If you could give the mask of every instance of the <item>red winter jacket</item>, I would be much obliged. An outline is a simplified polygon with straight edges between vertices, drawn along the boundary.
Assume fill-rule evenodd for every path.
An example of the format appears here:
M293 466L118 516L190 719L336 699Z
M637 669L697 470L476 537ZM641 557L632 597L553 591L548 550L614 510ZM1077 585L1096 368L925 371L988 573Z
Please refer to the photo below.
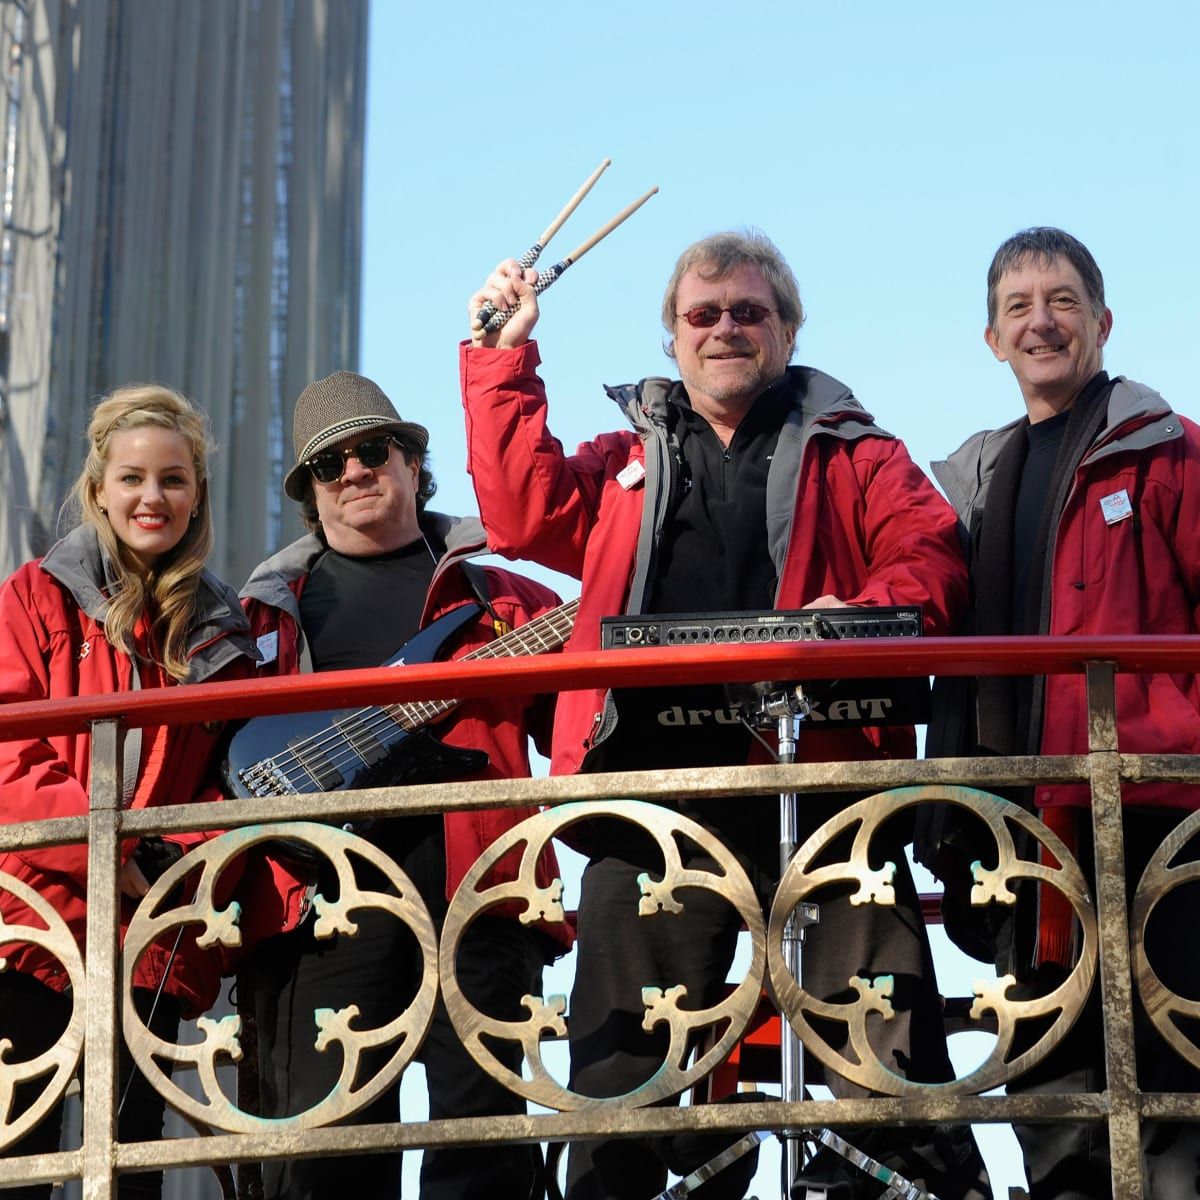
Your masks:
M1159 394L1142 385L1117 376L1108 401L1107 422L1079 466L1054 539L1049 612L1043 616L1044 631L1052 635L1149 634L1196 634L1200 621L1200 427L1174 413ZM1149 675L1118 674L1116 678L1117 728L1121 752L1200 754L1200 690L1195 676L1181 673ZM975 528L998 457L1010 436L1024 436L1024 418L1000 429L977 434L934 470L967 528ZM1045 755L1085 754L1088 747L1086 685L1082 674L1046 676L1040 750ZM1200 788L1165 783L1123 786L1125 803L1192 808L1200 806ZM1090 791L1085 784L1037 786L1036 806L1090 806ZM1129 513L1108 525L1101 501L1126 493Z
M547 428L545 388L536 373L539 355L533 342L512 350L462 346L460 370L467 425L469 464L490 546L503 555L529 558L582 580L581 605L567 652L597 649L600 617L638 611L649 571L648 551L661 524L671 464L666 435L667 403L682 395L682 385L658 378L609 392L636 430L603 434L568 456ZM923 605L927 633L949 632L966 600L966 576L952 511L895 438L878 428L844 385L808 367L791 367L786 376L795 404L780 434L767 481L768 535L779 578L776 608L799 608L825 593L855 605ZM552 769L557 773L577 772L605 720L610 699L597 690L563 692L556 713ZM912 728L841 730L807 730L799 742L800 757L810 762L914 755Z
M548 753L551 701L545 697L497 696L489 699L465 701L434 729L439 739L449 745L486 751L489 765L472 778L518 778L530 775L528 743L531 736L542 753ZM313 563L326 547L315 535L306 535L262 564L251 576L241 594L255 637L278 633L277 657L263 664L263 673L286 675L312 670L299 622L299 598ZM243 904L243 937L247 948L263 937L295 928L305 915L311 879L304 869L282 860L261 858L249 868L246 886L253 889L254 899ZM488 551L480 523L427 512L421 516L422 529L432 544L448 547L433 576L421 623L423 627L465 603L479 602L462 569L463 560ZM444 820L448 899L481 854L501 835L537 810L531 807L446 813ZM497 618L514 629L559 605L558 597L546 587L508 571L485 568L488 597ZM492 617L485 612L457 636L451 658L458 659L496 639ZM538 864L538 881L544 887L559 875L553 849L547 848ZM515 878L515 863L506 860L489 877L497 883ZM562 924L544 927L550 935L569 944L570 933Z
M0 703L131 692L149 683L168 684L162 670L142 662L137 679L129 656L112 648L102 631L108 574L94 530L83 525L53 547L43 560L24 564L0 587ZM91 742L87 731L0 744L0 821L15 822L87 814ZM131 730L126 738L141 763L128 808L220 799L220 792L207 781L220 729L215 723ZM189 636L190 683L243 678L253 673L257 655L234 591L205 571L200 596L203 612ZM0 869L27 883L57 909L83 947L86 922L87 845L76 844L0 854ZM184 935L164 988L192 1014L206 1010L214 1002L220 975L219 955L196 950L192 937ZM30 973L59 991L69 984L61 963L40 948L23 942L0 947L11 968ZM169 958L171 946L153 945L142 957L134 973L135 986L157 988ZM42 925L14 895L0 890L0 909L8 923ZM135 907L134 900L122 899L122 938ZM186 846L210 835L181 833L170 838ZM123 862L137 843L131 839L121 847Z

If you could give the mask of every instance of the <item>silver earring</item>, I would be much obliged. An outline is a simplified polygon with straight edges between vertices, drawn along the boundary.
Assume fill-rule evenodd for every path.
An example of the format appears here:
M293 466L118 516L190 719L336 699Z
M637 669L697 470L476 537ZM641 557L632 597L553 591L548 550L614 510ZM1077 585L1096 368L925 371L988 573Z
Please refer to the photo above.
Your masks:
M199 514L199 510L197 506L197 508L193 509L191 515L192 518L196 518Z
M99 506L99 512L103 515L107 515L107 509L103 506Z

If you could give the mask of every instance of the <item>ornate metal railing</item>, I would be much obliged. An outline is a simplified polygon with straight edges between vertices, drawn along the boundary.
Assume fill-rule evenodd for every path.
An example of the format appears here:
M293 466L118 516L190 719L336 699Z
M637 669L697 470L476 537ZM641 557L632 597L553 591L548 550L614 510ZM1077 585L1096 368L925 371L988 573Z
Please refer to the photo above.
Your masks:
M92 784L88 814L0 827L0 852L87 841L89 859L86 961L54 911L9 875L0 884L40 912L46 929L0 927L0 943L35 940L56 955L73 984L74 1014L59 1043L33 1063L11 1062L0 1046L0 1152L24 1134L60 1096L82 1062L87 1081L81 1149L0 1160L0 1185L82 1177L87 1198L112 1197L118 1172L296 1156L515 1141L569 1141L589 1137L891 1124L1085 1121L1107 1123L1115 1196L1142 1197L1139 1137L1144 1120L1200 1120L1200 1096L1140 1093L1134 1056L1132 1006L1135 986L1163 1035L1163 1049L1200 1066L1200 1053L1174 1019L1200 1016L1200 1004L1167 991L1142 951L1149 912L1164 894L1197 878L1200 867L1172 861L1200 824L1193 816L1177 829L1144 873L1130 917L1125 904L1121 783L1200 783L1200 756L1119 753L1113 678L1120 671L1190 674L1200 669L1197 638L1067 639L938 639L743 647L706 647L443 664L6 706L0 710L0 740L93 727ZM823 678L1086 672L1089 722L1089 752L1076 756L883 761L720 768L417 786L122 811L121 774L123 731L150 724L217 720L373 703L550 692L566 688ZM418 995L385 1035L394 1051L382 1072L356 1088L348 1082L327 1104L277 1122L260 1119L223 1092L215 1067L240 1056L238 1019L199 1022L199 1044L163 1044L141 1025L127 985L137 952L184 923L201 930L201 944L233 946L239 937L237 907L214 903L218 877L239 854L281 834L309 842L333 861L342 884L338 902L317 904L319 922L344 929L354 902L387 906L413 929L425 963ZM944 1085L912 1085L873 1058L865 1023L890 1003L881 981L852 980L857 999L831 1014L851 1028L857 1062L833 1049L809 1020L831 1015L791 974L780 948L787 913L830 878L855 885L863 902L888 903L890 874L870 865L865 849L882 822L931 801L970 808L996 841L996 868L976 868L973 902L1007 901L1019 879L1047 880L1069 899L1082 932L1082 955L1065 985L1039 1002L1006 1000L1003 981L978 989L972 1015L996 1033L995 1049L966 1077ZM570 823L601 812L643 825L662 847L665 877L643 883L647 911L673 905L678 886L717 888L738 910L750 932L751 960L744 978L717 1008L698 1014L678 1007L669 990L646 998L672 1035L664 1070L632 1097L598 1100L568 1091L541 1062L541 1041L563 1031L562 1001L535 997L526 1022L504 1024L475 1011L457 985L454 954L467 924L497 902L518 901L529 919L563 920L560 889L539 887L532 868L540 848ZM371 846L326 821L528 805L544 806L485 853L458 890L439 941L420 903L357 894L350 861L364 856L393 878L399 869ZM417 1052L439 985L464 1043L482 1066L517 1093L552 1110L544 1115L344 1127L329 1124L366 1103L393 1080ZM645 1108L706 1076L740 1036L766 985L807 1047L825 1066L881 1094L878 1098ZM810 838L782 879L768 921L732 855L715 838L669 809L637 803L693 795L730 798L779 792L864 794ZM1094 986L1102 987L1108 1088L1101 1094L980 1096L1026 1070L1060 1039ZM1056 836L1027 813L981 789L1082 781L1091 786L1097 886L1091 898L1078 866ZM140 1143L116 1143L116 1050L122 1026L136 1060L171 1104L215 1135ZM182 859L144 897L119 949L118 847L123 838L208 828L229 830ZM676 853L678 832L705 846L724 873L703 878L687 874ZM519 1041L530 1065L525 1078L506 1071L487 1048L496 1038ZM42 1099L15 1122L9 1105L15 1082L45 1079ZM1040 1014L1048 1018L1037 1044L1008 1060L1017 1023ZM197 1070L205 1100L186 1095L160 1069L161 1059ZM352 1062L359 1044L338 1013L328 1016L322 1034ZM522 859L517 883L489 886L489 866L510 851ZM1058 866L1046 866L1015 848L1017 829L1048 848ZM689 1060L691 1034L704 1023L720 1031L709 1050ZM823 850L847 830L855 830L845 859L831 864ZM199 880L192 899L174 902L169 894L183 877Z

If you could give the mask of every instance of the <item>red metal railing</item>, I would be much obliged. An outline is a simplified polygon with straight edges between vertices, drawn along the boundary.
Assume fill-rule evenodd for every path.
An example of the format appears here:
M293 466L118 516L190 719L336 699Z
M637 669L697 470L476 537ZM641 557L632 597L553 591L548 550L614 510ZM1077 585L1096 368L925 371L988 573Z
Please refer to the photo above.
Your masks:
M753 682L771 678L802 679L1083 673L1088 662L1112 662L1119 672L1200 673L1200 636L1140 636L882 639L745 646L705 646L578 653L330 672L313 675L148 690L144 692L0 705L0 740L62 733L81 729L94 720L120 720L127 728L443 698L470 698L604 687L683 685L705 682Z

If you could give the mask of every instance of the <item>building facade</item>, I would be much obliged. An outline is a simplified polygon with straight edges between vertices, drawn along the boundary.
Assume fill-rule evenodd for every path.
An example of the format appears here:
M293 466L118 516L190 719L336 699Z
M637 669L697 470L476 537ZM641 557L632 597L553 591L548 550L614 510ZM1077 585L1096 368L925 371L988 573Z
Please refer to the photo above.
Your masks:
M358 363L368 2L358 0L0 0L4 195L0 234L0 570L5 574L52 543L61 525L60 509L82 460L83 434L91 405L110 387L133 381L159 381L183 391L209 412L219 449L212 476L218 572L238 586L253 565L298 530L292 506L282 506L281 481L289 459L291 403L310 379Z

